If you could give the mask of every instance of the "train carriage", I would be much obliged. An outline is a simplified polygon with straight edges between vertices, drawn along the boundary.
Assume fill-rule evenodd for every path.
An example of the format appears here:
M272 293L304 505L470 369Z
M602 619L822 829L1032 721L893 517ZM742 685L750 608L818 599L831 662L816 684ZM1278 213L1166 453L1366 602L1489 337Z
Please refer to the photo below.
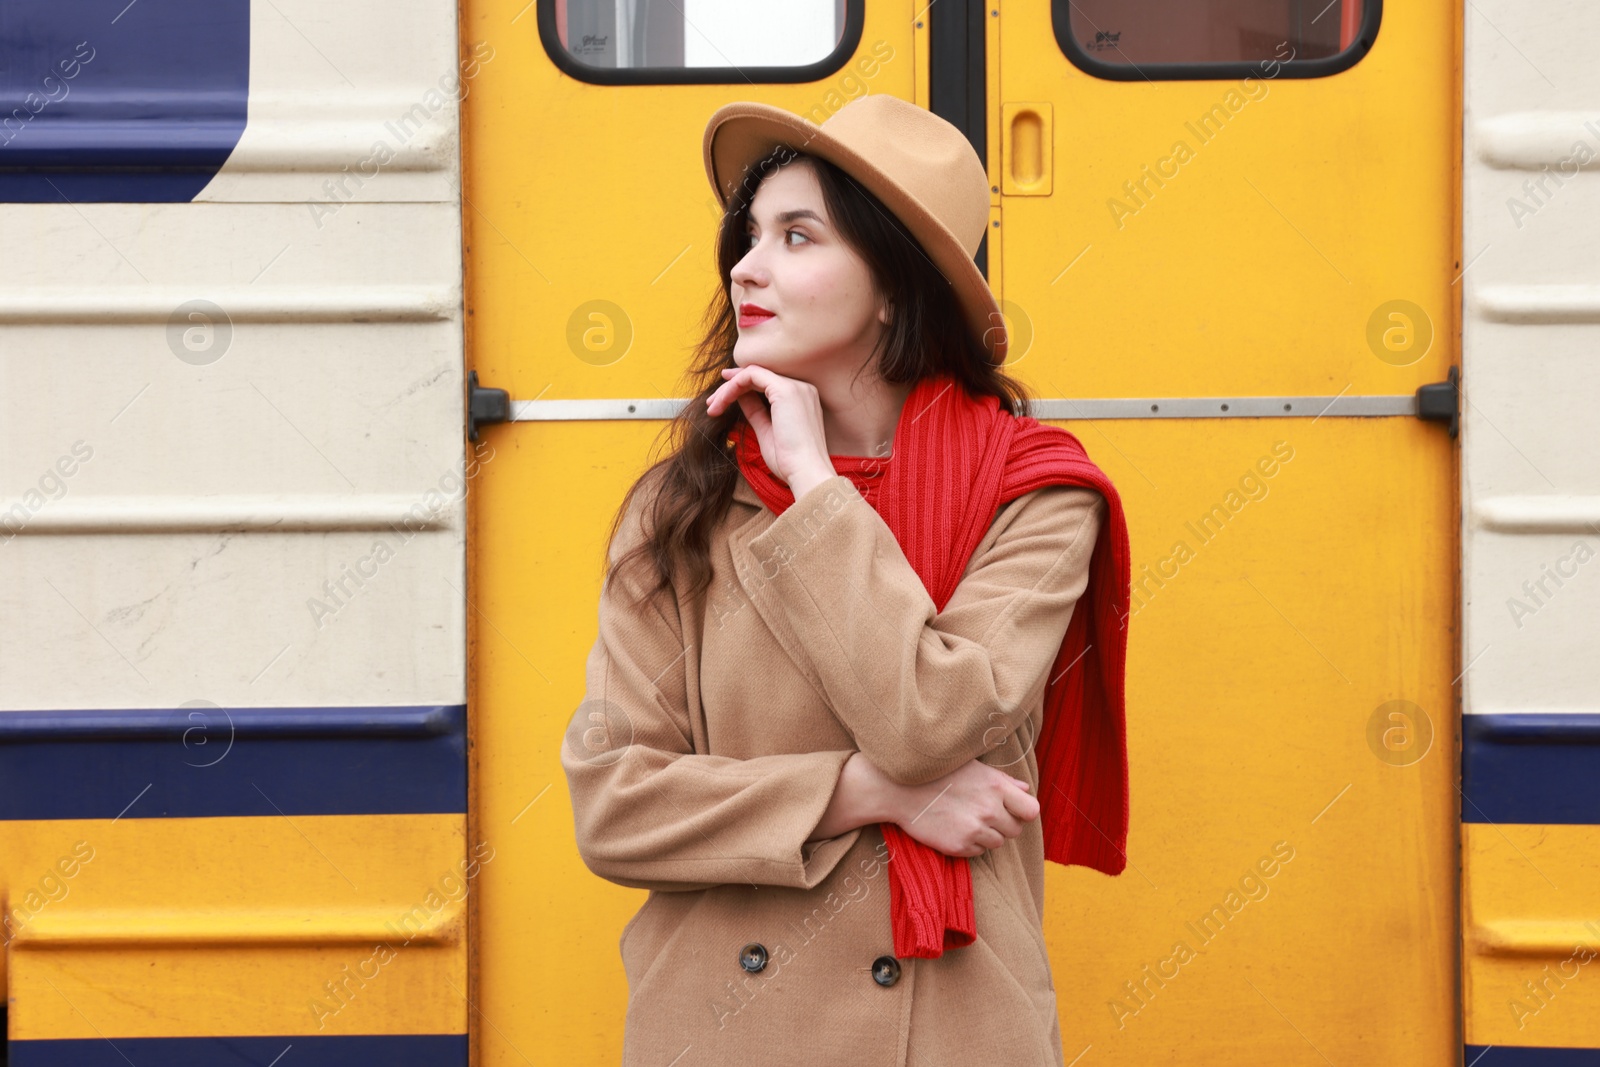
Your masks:
M1600 76L1584 54L1600 23L1588 5L1332 0L730 3L725 0L345 0L3 0L0 10L0 763L0 970L9 1065L615 1063L628 999L617 940L645 893L597 879L579 859L559 763L593 640L604 531L672 414L715 273L716 204L701 164L700 129L722 103L759 99L821 122L860 95L890 93L936 112L964 131L991 177L990 227L978 255L1012 333L1007 368L1037 395L1036 415L1072 429L1121 490L1133 544L1128 686L1132 816L1125 874L1048 867L1046 929L1068 1063L1600 1064L1600 903L1596 623L1600 483L1579 432L1600 381L1587 358L1600 312L1591 236L1600 217Z

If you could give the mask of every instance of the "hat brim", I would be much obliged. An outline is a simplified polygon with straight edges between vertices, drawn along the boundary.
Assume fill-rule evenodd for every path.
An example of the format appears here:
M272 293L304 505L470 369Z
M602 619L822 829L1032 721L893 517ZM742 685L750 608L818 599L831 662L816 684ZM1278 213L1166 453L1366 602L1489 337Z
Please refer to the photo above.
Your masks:
M994 295L972 257L952 232L917 200L871 162L805 118L775 106L752 102L735 102L720 107L709 120L703 137L703 156L707 175L723 208L748 178L755 184L749 169L780 144L823 158L841 168L884 203L919 242L924 252L952 287L974 338L988 351L992 364L1004 365L1009 339L1004 319Z

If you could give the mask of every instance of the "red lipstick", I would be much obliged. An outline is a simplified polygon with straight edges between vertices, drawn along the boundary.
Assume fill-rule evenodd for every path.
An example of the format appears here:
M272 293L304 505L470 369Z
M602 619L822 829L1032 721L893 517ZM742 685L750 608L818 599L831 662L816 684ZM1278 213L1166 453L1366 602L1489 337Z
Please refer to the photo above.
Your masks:
M775 313L752 303L745 302L739 305L739 327L746 328L759 324L775 317Z

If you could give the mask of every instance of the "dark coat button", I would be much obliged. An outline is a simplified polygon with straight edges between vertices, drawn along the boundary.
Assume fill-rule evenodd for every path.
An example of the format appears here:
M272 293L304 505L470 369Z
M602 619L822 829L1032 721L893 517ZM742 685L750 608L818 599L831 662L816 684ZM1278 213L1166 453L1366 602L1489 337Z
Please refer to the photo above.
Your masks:
M740 965L746 972L757 973L764 969L768 961L768 951L764 946L758 943L749 943L741 949L739 960Z
M900 966L896 957L885 955L874 960L872 966L872 974L874 981L885 987L893 986L897 982L900 975Z

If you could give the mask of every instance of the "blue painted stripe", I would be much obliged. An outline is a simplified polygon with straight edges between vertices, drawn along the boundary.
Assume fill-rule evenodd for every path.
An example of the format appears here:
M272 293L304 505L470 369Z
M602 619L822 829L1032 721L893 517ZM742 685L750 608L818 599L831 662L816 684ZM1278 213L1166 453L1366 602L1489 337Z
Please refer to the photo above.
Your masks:
M1483 1046L1465 1045L1463 1062L1471 1067L1600 1067L1600 1049L1510 1046Z
M9 1046L11 1067L127 1067L128 1063L166 1067L268 1067L276 1062L282 1067L346 1067L355 1064L381 1064L385 1067L464 1067L467 1063L468 1035L429 1035L306 1036L206 1038L132 1038L12 1041Z
M1600 714L1537 714L1463 715L1462 770L1462 821L1537 824L1600 824Z
M175 709L0 712L0 820L21 820L361 814L465 813L467 807L465 706L297 708L227 708L199 704Z
M249 0L166 0L131 4L124 0L7 0L0 4L0 202L118 201L166 202L191 200L208 184L235 148L246 124L249 80Z
M179 738L192 745L204 744L209 733L223 730L239 737L316 738L343 737L426 737L447 734L456 728L459 706L237 708L228 710L204 701L191 706L154 710L89 710L0 712L0 744L28 741L164 739Z

